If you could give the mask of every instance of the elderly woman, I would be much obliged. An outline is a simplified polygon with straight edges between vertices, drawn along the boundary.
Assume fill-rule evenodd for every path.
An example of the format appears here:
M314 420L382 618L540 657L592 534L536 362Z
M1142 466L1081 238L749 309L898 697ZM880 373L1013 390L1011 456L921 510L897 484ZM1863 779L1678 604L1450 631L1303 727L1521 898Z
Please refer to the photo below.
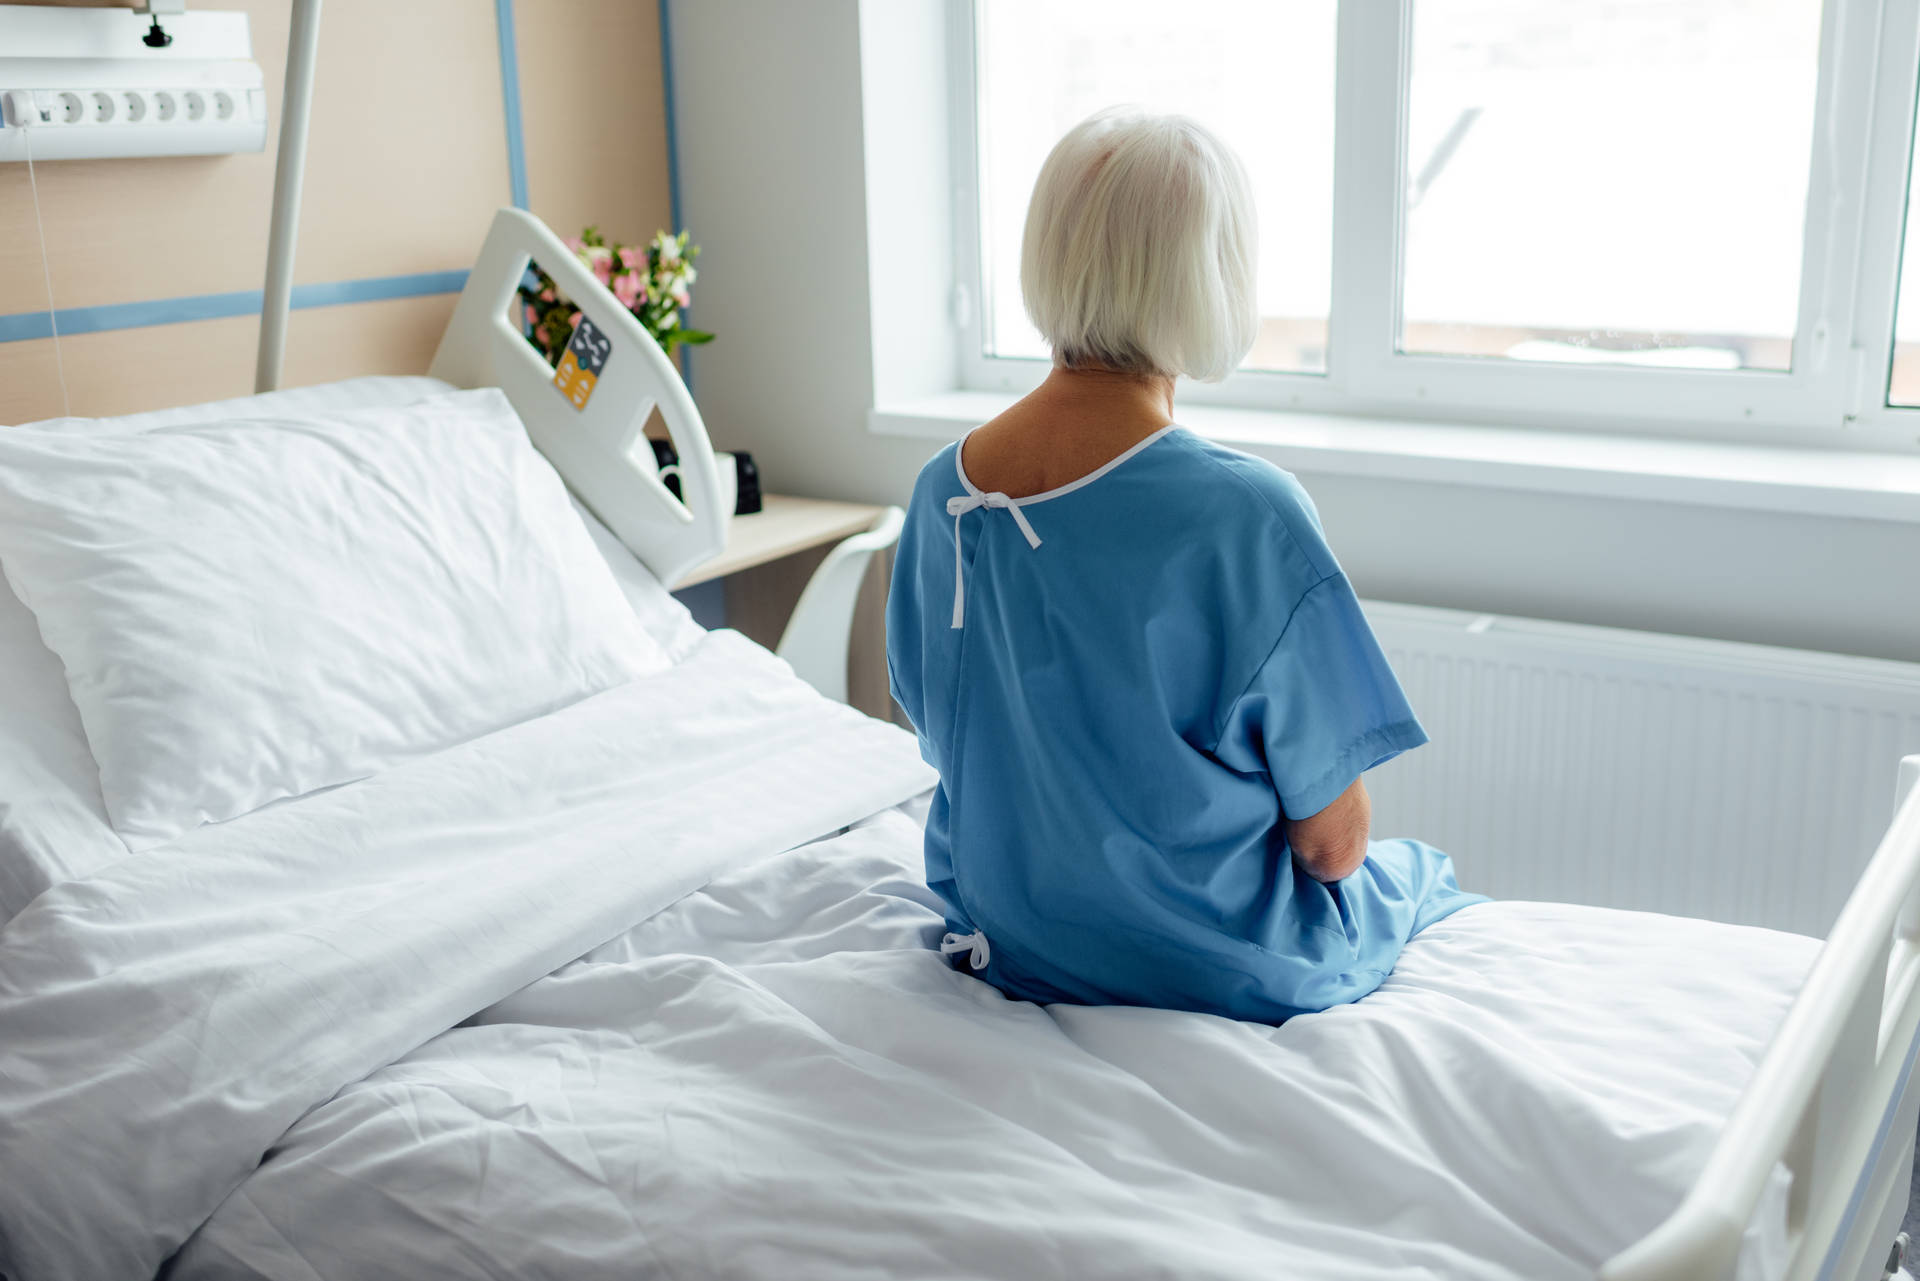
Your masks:
M1362 997L1381 983L1412 934L1467 904L1444 854L1416 841L1370 841L1364 771L1426 741L1299 484L1277 467L1193 435L1172 422L1176 377L1221 380L1244 358L1256 335L1254 208L1239 160L1206 130L1186 119L1111 110L1077 125L1048 155L1031 198L1020 265L1025 308L1054 351L1054 368L1038 389L934 458L919 475L897 561L888 611L891 686L940 777L924 837L928 884L944 902L950 930L942 949L1012 997L1045 1002L1154 1005L1272 1023Z

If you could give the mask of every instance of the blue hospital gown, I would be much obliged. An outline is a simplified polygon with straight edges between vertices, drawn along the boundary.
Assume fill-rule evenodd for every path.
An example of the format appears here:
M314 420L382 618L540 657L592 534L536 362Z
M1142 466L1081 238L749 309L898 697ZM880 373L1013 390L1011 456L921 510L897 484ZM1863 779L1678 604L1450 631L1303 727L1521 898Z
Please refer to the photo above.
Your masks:
M888 608L890 686L940 777L925 831L926 876L956 934L984 934L979 975L1017 999L1189 1009L1270 1023L1360 998L1380 984L1413 933L1480 898L1457 889L1448 856L1416 840L1373 840L1363 867L1337 885L1321 885L1292 861L1282 818L1320 812L1366 770L1427 741L1321 532L1315 508L1290 474L1171 426L1077 483L1017 501L977 490L963 475L957 445L944 449L920 472L898 552Z

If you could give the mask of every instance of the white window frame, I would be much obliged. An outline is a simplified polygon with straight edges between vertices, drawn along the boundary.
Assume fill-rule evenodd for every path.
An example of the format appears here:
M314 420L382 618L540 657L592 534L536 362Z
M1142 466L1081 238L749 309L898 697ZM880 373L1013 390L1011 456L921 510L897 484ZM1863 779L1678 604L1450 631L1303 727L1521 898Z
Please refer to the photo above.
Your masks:
M1327 370L1323 375L1243 371L1216 385L1182 383L1185 402L1262 410L1297 410L1768 444L1920 452L1920 410L1886 406L1920 45L1920 0L1827 0L1823 12L1799 299L1790 371L1706 370L1566 364L1398 352L1398 333L1412 0L1337 0L1333 277ZM977 126L976 1L951 0L948 13L949 141L953 187L955 372L960 390L1018 395L1036 386L1048 370L1047 361L986 355Z
M1863 198L1861 243L1853 331L1856 336L1847 354L1853 366L1847 426L1896 448L1920 447L1920 408L1889 405L1894 335L1911 168L1914 159L1916 98L1920 98L1920 0L1886 0L1877 29L1878 60L1868 73L1874 77L1876 108L1866 143L1867 186Z

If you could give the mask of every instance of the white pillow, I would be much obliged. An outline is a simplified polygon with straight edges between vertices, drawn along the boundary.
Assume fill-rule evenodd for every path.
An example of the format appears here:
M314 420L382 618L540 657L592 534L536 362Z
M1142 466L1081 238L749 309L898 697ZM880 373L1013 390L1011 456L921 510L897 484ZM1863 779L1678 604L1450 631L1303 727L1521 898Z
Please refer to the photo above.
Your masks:
M100 792L99 775L58 659L44 646L31 612L0 581L0 924L47 888L127 855L127 847L109 826ZM132 432L199 420L240 417L323 416L328 412L413 401L455 390L449 383L427 377L373 376L201 405L102 419L62 418L31 425L37 428L70 432ZM640 616L651 635L664 636L650 616ZM620 566L613 569L626 591Z
M366 776L397 760L434 751L552 710L670 663L627 606L550 467L533 450L505 397L491 388L327 416L183 423L132 434L81 434L24 427L0 432L0 567L60 662L98 769L107 816L131 849L151 847L195 826L244 814L268 802Z
M127 848L107 824L99 787L98 772L68 692L60 663L42 644L31 613L0 582L0 925L48 887L126 856Z
M687 606L670 593L653 574L592 512L574 497L573 508L608 567L618 587L642 627L676 665L685 659L706 635L706 630L696 621Z

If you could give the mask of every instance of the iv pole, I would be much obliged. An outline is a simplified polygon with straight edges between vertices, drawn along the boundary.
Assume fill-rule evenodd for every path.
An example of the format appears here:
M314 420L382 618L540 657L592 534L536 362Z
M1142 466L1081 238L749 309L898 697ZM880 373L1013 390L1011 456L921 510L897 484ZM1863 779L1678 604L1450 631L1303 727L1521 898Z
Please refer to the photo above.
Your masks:
M273 193L270 232L254 390L258 393L276 390L280 384L291 298L293 268L316 56L321 0L293 0Z

